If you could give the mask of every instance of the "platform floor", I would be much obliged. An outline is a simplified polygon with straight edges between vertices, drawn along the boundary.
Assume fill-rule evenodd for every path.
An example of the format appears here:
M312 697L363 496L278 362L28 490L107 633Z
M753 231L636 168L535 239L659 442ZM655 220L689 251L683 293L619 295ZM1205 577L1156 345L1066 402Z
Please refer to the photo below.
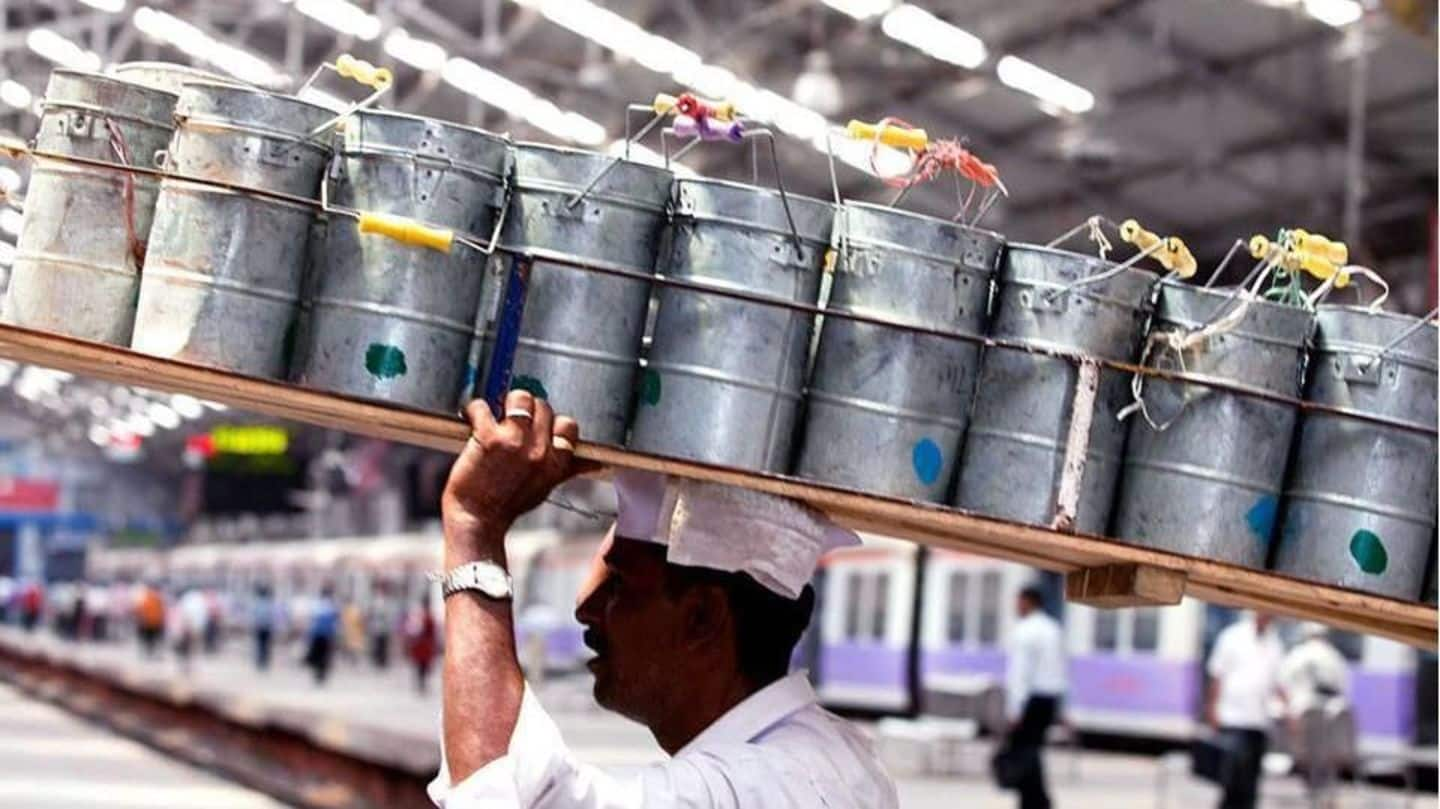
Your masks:
M30 809L154 809L158 807L205 807L209 809L284 809L285 805L253 791L167 757L151 749L79 719L54 706L26 696L0 682L0 806Z
M370 725L399 733L438 750L439 700L438 666L428 694L418 694L409 668L395 665L379 672L360 661L339 660L328 684L316 686L299 663L299 647L280 647L269 672L257 673L248 658L248 642L235 638L215 657L197 656L186 673L170 658L144 660L132 643L70 644L47 634L24 635L10 627L2 627L0 642L40 645L113 666L188 681L193 687L232 692L236 701L323 711L335 724L335 733ZM243 790L226 791L224 783L176 763L170 773L136 767L139 790L131 787L125 756L149 752L70 719L93 740L74 747L42 739L53 737L32 716L56 714L56 709L20 700L18 712L9 710L14 690L0 691L0 806L70 807L191 806L224 807L278 806ZM1190 776L1179 760L1087 751L1051 750L1046 758L1057 809L1186 809L1216 805L1218 792ZM601 765L635 765L664 757L642 726L600 710L589 696L589 675L547 679L536 687L578 757ZM980 742L960 754L958 771L941 776L920 774L916 760L903 746L888 749L904 809L1001 809L1016 806L1015 796L997 790L985 776L988 746ZM1400 790L1345 787L1335 809L1397 809L1408 804ZM1309 807L1299 782L1288 776L1266 779L1261 807L1276 809ZM154 782L177 790L175 800L141 800L137 797ZM1440 807L1435 795L1419 795L1408 806ZM42 738L28 753L23 738ZM53 795L51 803L31 803L31 799Z

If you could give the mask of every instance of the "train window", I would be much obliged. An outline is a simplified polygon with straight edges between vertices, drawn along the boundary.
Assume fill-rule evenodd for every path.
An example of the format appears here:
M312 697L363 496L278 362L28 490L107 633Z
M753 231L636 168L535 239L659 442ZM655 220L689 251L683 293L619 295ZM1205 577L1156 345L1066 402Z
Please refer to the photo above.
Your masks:
M890 577L888 573L881 573L876 576L874 585L875 589L874 604L872 615L871 637L877 640L884 640L887 619Z
M1093 646L1096 651L1114 652L1118 645L1119 611L1111 609L1097 609L1094 613L1094 635Z
M1134 618L1132 630L1132 650L1141 653L1153 653L1158 649L1160 614L1157 608L1139 608L1134 611Z
M855 639L859 637L860 631L861 603L861 590L864 577L860 571L854 571L847 577L845 591L846 607L844 636L848 639Z
M963 572L956 571L951 574L949 580L949 595L947 626L947 636L950 644L963 644L966 639L966 614L969 577Z
M978 642L983 645L995 645L999 637L1001 577L1000 571L992 570L982 573L980 581L980 594Z

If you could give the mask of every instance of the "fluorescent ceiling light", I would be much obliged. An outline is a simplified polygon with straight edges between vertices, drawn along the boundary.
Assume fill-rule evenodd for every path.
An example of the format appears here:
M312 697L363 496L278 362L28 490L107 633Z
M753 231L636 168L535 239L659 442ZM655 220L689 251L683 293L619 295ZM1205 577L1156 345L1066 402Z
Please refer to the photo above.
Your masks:
M1091 92L1032 63L1012 55L1006 55L1000 59L996 66L997 75L1002 82L1012 88L1029 94L1040 100L1077 114L1086 112L1093 108L1095 100Z
M524 87L463 57L455 57L446 62L442 74L445 81L463 92L551 134L565 140L591 146L602 144L607 140L607 135L602 125L578 113L563 110L549 100L540 97Z
M204 409L200 401L195 397L183 394L176 394L170 398L170 407L185 419L196 419L203 415Z
M152 402L145 413L155 425L165 429L175 429L181 424L181 416L174 410L161 402Z
M192 24L165 12L147 6L137 9L132 18L134 26L147 36L167 43L197 60L206 62L235 77L254 84L278 88L289 84L291 78L276 70L264 59L255 54L216 39Z
M19 109L25 109L31 107L33 100L33 93L24 85L11 79L5 79L0 85L0 100L12 107Z
M826 5L859 20L866 20L890 10L895 4L894 0L821 0Z
M52 62L74 70L87 71L98 71L102 65L102 60L99 55L82 47L48 28L37 28L31 30L26 38L27 47L36 54Z
M907 3L897 7L887 13L882 21L882 31L892 38L905 43L937 59L971 69L977 68L984 63L988 53L983 41L974 35L949 23L918 7Z
M125 0L81 0L81 2L90 7L108 13L118 13L124 10L126 4Z
M1303 0L1303 8L1306 13L1317 20L1333 27L1340 28L1358 21L1363 16L1364 10L1363 6L1355 0Z
M346 0L296 0L295 5L296 10L341 33L353 36L364 41L372 41L378 38L382 28L381 19Z
M434 71L442 69L447 61L448 55L444 47L434 42L412 37L404 29L396 28L384 40L384 50L390 56L423 71Z

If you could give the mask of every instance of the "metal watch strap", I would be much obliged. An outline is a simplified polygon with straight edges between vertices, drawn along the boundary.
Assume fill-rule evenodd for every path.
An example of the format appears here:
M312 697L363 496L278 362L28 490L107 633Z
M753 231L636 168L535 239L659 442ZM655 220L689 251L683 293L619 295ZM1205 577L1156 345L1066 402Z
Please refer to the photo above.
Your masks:
M498 600L509 599L513 596L512 578L503 567L492 562L478 561L459 565L447 572L441 579L442 596L446 598L456 593L467 591L477 592L489 598Z

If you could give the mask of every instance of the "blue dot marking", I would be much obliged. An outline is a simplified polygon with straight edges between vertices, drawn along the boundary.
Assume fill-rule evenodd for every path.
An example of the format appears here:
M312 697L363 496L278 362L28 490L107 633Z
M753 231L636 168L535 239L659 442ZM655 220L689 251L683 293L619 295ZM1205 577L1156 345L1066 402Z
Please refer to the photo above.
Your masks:
M1251 531L1262 545L1268 546L1272 538L1278 511L1278 501L1275 495L1269 494L1261 496L1246 514L1245 519Z
M927 486L933 484L938 480L943 464L943 454L939 446L929 438L923 438L914 445L912 452L912 465L918 479Z

